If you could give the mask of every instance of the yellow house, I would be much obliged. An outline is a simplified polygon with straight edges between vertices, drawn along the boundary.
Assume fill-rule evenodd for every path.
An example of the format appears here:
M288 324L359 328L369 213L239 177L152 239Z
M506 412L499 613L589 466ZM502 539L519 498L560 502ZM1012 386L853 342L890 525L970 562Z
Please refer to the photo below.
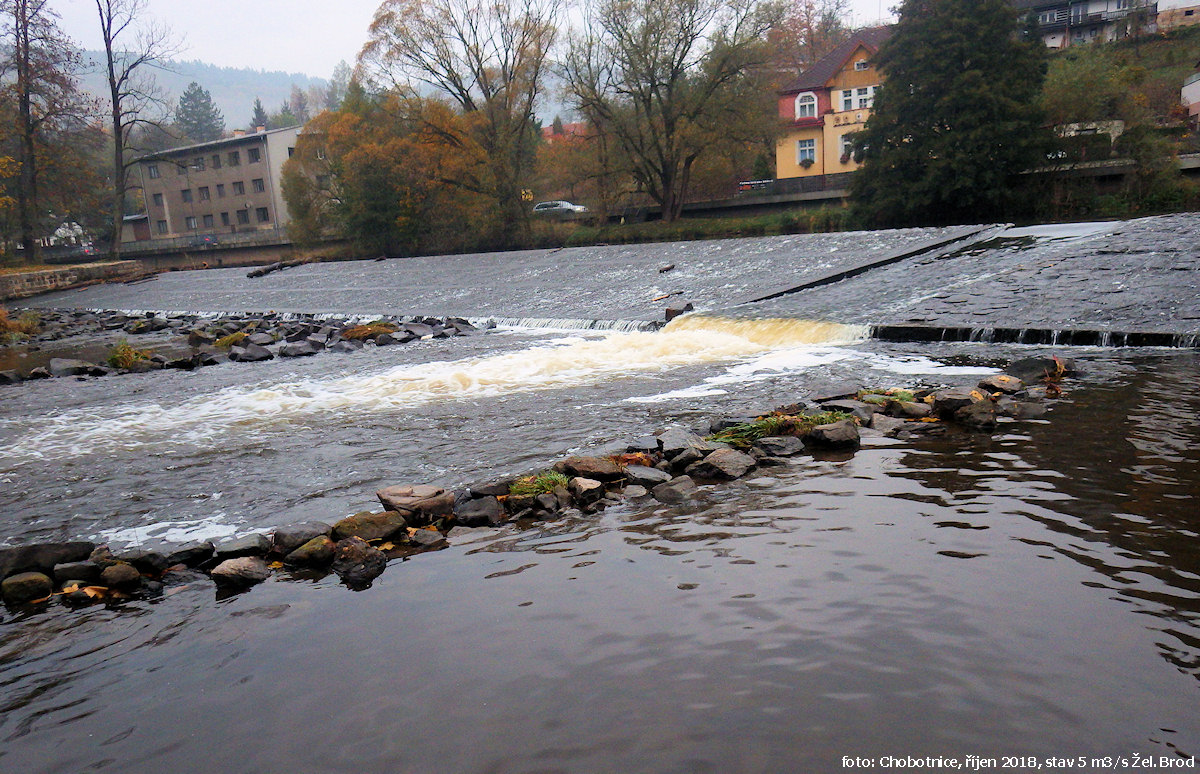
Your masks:
M863 128L882 78L871 61L880 46L890 35L891 27L876 27L858 31L851 38L818 61L780 92L778 111L785 130L776 147L776 179L782 179L852 172L859 167L850 154L851 135Z

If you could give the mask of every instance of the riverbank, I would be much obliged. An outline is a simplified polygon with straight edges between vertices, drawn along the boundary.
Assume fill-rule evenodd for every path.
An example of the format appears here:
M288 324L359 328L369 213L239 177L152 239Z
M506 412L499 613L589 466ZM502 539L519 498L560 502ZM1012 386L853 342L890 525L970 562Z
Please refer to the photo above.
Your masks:
M45 293L87 286L94 283L116 280L123 281L139 276L143 271L141 265L135 261L118 261L51 267L13 267L0 273L0 302L26 298Z

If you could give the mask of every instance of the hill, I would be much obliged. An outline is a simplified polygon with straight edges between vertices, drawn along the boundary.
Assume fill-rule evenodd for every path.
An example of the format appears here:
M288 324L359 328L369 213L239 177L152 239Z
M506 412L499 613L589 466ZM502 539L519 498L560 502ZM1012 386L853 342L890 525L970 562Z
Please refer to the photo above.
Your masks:
M324 87L327 83L324 79L314 78L305 74L255 70L247 68L221 67L194 60L170 62L166 68L154 70L154 75L159 84L169 93L168 104L173 108L188 85L194 81L210 92L214 102L224 114L227 129L245 128L249 123L255 98L260 98L268 111L274 111L288 99L293 85L305 90L313 86ZM103 70L99 63L103 62L103 53L96 51L84 51L84 58L97 64L81 77L81 84L85 91L101 96L107 94L107 85Z

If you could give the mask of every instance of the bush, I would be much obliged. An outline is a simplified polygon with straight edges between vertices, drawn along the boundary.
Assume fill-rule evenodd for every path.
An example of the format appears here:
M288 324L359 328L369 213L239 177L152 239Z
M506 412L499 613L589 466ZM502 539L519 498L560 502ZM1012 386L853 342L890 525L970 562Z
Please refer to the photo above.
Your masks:
M125 369L132 368L137 362L148 360L150 356L149 351L136 349L126 342L122 340L111 349L106 359L107 363L114 368Z

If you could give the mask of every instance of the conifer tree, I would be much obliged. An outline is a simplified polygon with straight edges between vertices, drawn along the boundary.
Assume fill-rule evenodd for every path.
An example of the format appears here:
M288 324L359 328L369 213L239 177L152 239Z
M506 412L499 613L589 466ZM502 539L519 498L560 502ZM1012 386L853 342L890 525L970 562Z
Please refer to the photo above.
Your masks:
M221 139L224 133L225 125L222 113L213 103L210 93L197 83L192 81L180 97L175 113L175 122L180 131L189 138L197 142L207 142Z
M256 97L253 107L253 112L249 128L252 131L260 126L267 127L269 118L260 98Z
M874 59L885 77L866 125L856 138L856 149L865 165L853 176L852 195L854 211L864 224L890 226L993 221L1013 210L1017 174L1038 166L1044 158L1046 134L1036 105L1045 75L1043 44L1018 33L1017 17L1008 0L904 0L894 33Z

